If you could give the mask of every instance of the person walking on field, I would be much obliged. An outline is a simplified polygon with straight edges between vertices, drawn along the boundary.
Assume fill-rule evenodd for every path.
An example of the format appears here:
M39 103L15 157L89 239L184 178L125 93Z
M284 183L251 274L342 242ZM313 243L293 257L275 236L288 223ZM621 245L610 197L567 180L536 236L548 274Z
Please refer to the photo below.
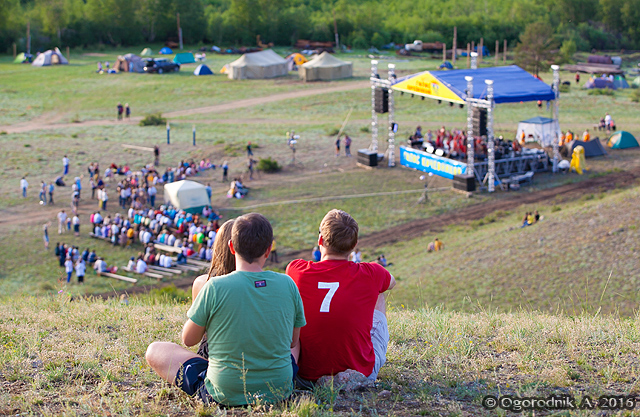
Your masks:
M344 141L345 147L345 153L347 157L351 157L350 147L352 142L352 139L347 135L345 135L345 143Z
M43 224L43 237L45 248L47 251L49 248L49 240L48 229L51 223L50 222Z
M58 229L60 234L66 231L65 224L67 219L67 215L65 212L65 210L61 210L57 215L59 227Z
M66 282L70 284L71 277L73 273L74 269L74 265L72 260L70 256L68 254L64 264L66 275L67 273L67 278Z
M126 103L125 106L125 115L126 119L130 120L131 111L130 107L128 103Z
M54 204L53 196L55 188L54 183L55 182L51 182L49 185L48 191L49 193L49 204Z
M64 169L63 172L63 176L68 174L69 172L69 165L70 161L66 154L65 156L64 154L63 161L62 159Z
M123 116L124 109L121 103L118 103L117 108L117 120L122 120Z
M22 192L23 199L24 198L26 198L27 194L27 189L29 185L25 177L22 177L21 182L20 180L20 185Z
M336 152L335 156L338 157L340 152L340 137L339 135L335 142Z
M228 180L228 169L229 171L228 161L224 161L223 165L222 166L223 172L223 176L222 181L224 182Z

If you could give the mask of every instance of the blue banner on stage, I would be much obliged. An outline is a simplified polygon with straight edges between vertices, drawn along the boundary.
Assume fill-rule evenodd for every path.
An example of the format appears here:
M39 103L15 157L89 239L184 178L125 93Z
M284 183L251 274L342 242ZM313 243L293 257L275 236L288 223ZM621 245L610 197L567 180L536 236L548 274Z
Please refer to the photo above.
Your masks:
M454 175L462 175L466 173L467 167L466 163L461 162L446 158L415 149L402 146L400 148L400 164L404 166L425 172L430 172L436 175L453 180Z

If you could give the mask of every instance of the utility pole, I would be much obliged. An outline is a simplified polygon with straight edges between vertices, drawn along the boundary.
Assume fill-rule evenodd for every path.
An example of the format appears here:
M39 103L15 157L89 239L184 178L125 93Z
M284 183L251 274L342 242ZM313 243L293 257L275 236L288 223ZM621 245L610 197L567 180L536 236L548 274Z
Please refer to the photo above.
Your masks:
M183 48L183 44L182 31L180 23L180 15L181 14L177 13L177 25L179 41L179 47L181 51Z
M454 26L453 38L452 57L452 65L455 67L457 55L457 28L458 27Z
M334 24L334 28L335 40L336 50L339 50L340 47L339 42L339 38L337 26L337 22L335 12L335 8L333 11Z
M446 48L446 43L443 43L443 63L446 62L446 53L447 49Z
M12 44L13 50L13 59L15 59L17 55L17 46L15 42Z
M494 66L497 66L498 64L499 46L499 42L500 41L496 40L495 45L495 59L494 57L495 62Z
M167 120L166 128L167 134L167 144L170 145L170 124Z
M507 42L506 38L503 42L503 63L506 64L507 54Z
M192 129L193 137L193 146L196 146L196 127L194 124Z
M482 63L483 58L483 54L484 48L483 50L484 45L483 38L482 39L481 37L479 46L478 48L479 64Z
M30 25L30 21L28 21L27 24L27 54L31 54L31 44Z
M470 68L470 57L471 47L469 43L467 45L467 68Z

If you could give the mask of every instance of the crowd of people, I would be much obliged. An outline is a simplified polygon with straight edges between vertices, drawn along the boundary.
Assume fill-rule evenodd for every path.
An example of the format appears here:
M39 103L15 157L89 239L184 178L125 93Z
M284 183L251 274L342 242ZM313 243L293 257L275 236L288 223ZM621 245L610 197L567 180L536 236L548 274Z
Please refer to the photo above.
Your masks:
M526 212L523 218L522 224L521 227L522 228L533 225L541 220L541 217L537 209L533 212Z
M386 295L395 285L395 278L379 263L349 262L351 252L357 253L358 224L347 212L331 209L320 222L317 250L321 253L319 261L294 260L286 267L286 275L263 269L275 245L271 225L265 217L257 213L250 213L224 223L214 238L211 268L208 274L197 277L192 286L193 303L186 314L188 318L182 330L182 343L187 346L199 345L197 354L173 342L154 342L148 348L145 356L148 363L164 380L201 399L206 405L241 406L259 401L264 405L288 399L295 386L300 389L311 389L324 376L354 375L372 385L385 362L389 336L386 315Z
M487 157L488 149L487 141L482 137L476 137L470 142L465 131L458 129L448 130L443 126L435 132L429 130L425 133L422 132L421 126L417 126L415 133L408 138L408 143L411 147L428 149L431 153L453 159L462 160L466 158L468 147L473 144L474 157L478 160L482 160ZM501 135L495 139L495 158L499 159L518 155L523 151L524 137L521 141L517 140L505 140Z
M66 283L70 283L73 275L75 273L79 284L84 283L84 279L86 274L87 268L93 268L97 273L116 272L117 266L109 267L104 259L96 254L95 250L87 248L81 253L78 246L73 246L58 242L55 247L54 254L59 260L60 267L64 268L66 276Z

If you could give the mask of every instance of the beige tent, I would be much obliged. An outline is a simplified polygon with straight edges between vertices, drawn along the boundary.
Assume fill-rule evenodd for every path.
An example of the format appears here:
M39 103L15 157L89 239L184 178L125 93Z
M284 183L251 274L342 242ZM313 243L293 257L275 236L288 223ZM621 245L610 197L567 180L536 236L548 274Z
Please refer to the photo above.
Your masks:
M324 52L312 60L300 66L299 71L299 77L305 81L325 81L352 77L353 64L350 62L346 62L339 59L326 52Z
M169 203L180 210L184 210L191 213L200 213L204 207L210 205L210 202L207 191L205 186L197 182L188 180L182 180L164 185L164 198L166 203Z
M263 51L245 54L235 61L229 64L228 78L232 79L258 79L271 78L288 75L286 60L270 49Z
M144 72L144 68L145 64L140 57L134 54L127 54L123 56L119 56L114 66L115 69L120 72L136 72L140 73Z

